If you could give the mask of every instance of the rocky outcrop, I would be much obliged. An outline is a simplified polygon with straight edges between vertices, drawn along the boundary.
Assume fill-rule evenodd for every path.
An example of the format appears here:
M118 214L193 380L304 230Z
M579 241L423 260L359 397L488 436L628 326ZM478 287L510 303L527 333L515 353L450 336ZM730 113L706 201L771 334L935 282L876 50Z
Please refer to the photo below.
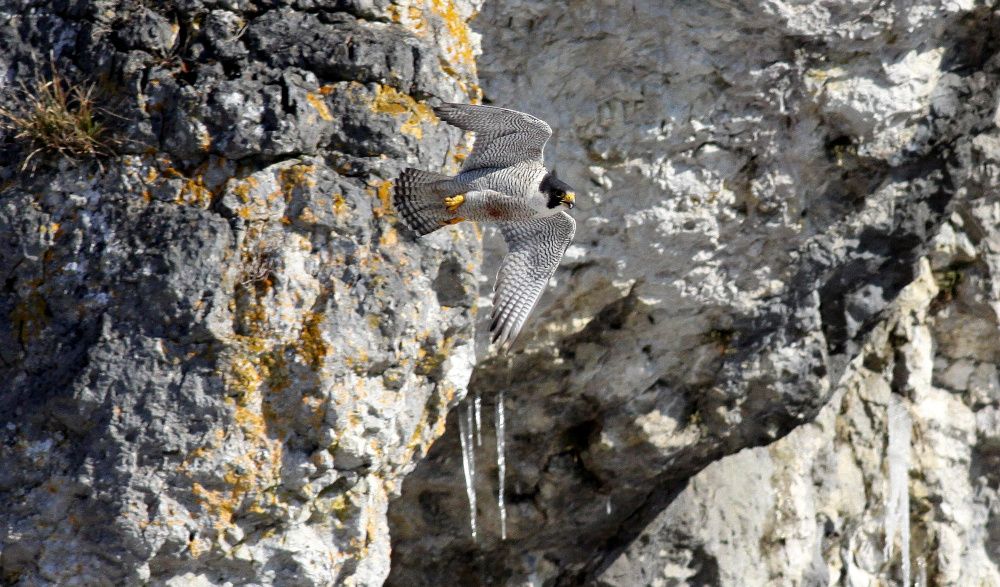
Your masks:
M390 181L406 164L451 169L464 148L461 135L437 121L425 101L475 99L477 37L465 25L478 4L463 0L423 3L372 1L223 2L188 0L154 3L111 0L44 2L0 2L0 75L5 109L21 108L19 84L28 92L58 71L72 83L97 82L105 123L116 128L119 156L101 161L53 159L30 174L19 169L26 154L9 131L0 140L0 502L0 575L4 584L43 585L378 585L388 573L387 500L442 428L447 410L464 392L473 362L473 320L480 246L473 227L456 228L417 245L389 208Z
M477 449L479 542L469 537L456 421L404 484L403 497L391 506L394 585L439 584L448 579L470 584L812 584L902 580L902 542L908 543L911 573L942 585L997 584L996 441L997 278L994 273L998 162L996 18L993 7L964 2L830 2L586 3L565 7L530 0L487 5L475 24L483 34L481 69L486 100L533 112L558 129L546 151L562 177L580 189L576 242L529 325L523 347L509 359L487 358L477 365L470 390L482 396L485 414L500 391L506 396L508 540L499 537L492 443ZM894 450L888 451L888 404L913 424L896 424ZM889 477L910 503L902 515L890 503ZM909 476L899 446L903 431L912 437ZM487 234L486 274L497 263L499 248ZM909 521L910 538L883 528L886 512L897 529Z
M509 357L493 357L476 322L504 247L493 232L456 226L417 244L389 208L391 180L405 166L454 170L469 144L428 108L436 99L466 101L480 97L475 59L480 44L467 22L481 7L477 0L128 0L0 1L0 107L17 109L24 94L58 72L71 83L95 82L104 122L114 128L116 157L75 161L39 155L34 173L21 170L29 149L11 130L0 131L0 578L20 585L863 584L927 580L930 585L1000 584L1000 130L996 129L1000 62L995 7L971 2L488 2L472 25L484 35L480 67L486 99L548 120L557 132L546 150L562 177L578 188L578 231L552 286ZM478 541L473 541L453 407L468 388L481 399L484 443L475 442ZM507 540L500 539L492 416L501 391L507 414Z

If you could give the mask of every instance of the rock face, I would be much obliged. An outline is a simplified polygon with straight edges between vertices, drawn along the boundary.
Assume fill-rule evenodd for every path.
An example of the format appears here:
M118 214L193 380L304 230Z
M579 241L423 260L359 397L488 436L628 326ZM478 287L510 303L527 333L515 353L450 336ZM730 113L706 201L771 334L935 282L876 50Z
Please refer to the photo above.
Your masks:
M480 244L472 226L456 228L418 244L389 210L390 180L407 164L436 169L454 167L463 137L434 118L426 99L475 100L477 37L466 27L476 1L298 0L293 2L180 0L162 3L109 0L44 2L0 1L0 79L4 109L23 108L24 94L53 75L50 63L70 82L96 81L105 122L117 128L120 156L99 162L52 160L31 174L18 171L26 153L8 132L0 136L0 582L28 585L379 585L388 573L387 503L414 462L443 430L446 411L465 391L473 363L473 320Z
M998 326L997 223L1000 134L995 123L1000 65L995 7L969 2L586 2L565 6L537 0L488 3L474 24L484 36L480 68L486 100L532 112L557 129L546 153L563 178L579 188L577 238L529 325L521 349L508 359L482 356L469 390L482 396L485 414L500 391L506 396L508 540L500 541L492 442L476 450L479 541L470 539L456 421L405 483L402 498L391 506L393 564L390 585L478 584L736 585L900 582L905 572L939 585L1000 584L1000 540L997 493ZM502 249L487 234L484 273L495 267Z
M995 7L967 0L626 2L427 0L65 0L51 2L0 0L0 106L12 110L56 69L70 82L94 81L120 155L99 161L40 158L34 174L19 171L28 150L9 129L0 133L0 533L0 581L27 585L346 585L541 584L658 585L871 584L1000 585L1000 234L999 25ZM480 69L488 101L533 112L554 126L547 158L579 192L577 239L511 356L493 357L478 324L503 247L494 233L460 225L417 243L390 210L391 181L404 166L454 170L469 144L432 115L433 100L476 100L479 39L466 22L482 7L474 25L484 36ZM467 388L482 399L483 442L475 448L478 542L471 539L455 406ZM500 539L492 414L502 391L507 415L507 540Z

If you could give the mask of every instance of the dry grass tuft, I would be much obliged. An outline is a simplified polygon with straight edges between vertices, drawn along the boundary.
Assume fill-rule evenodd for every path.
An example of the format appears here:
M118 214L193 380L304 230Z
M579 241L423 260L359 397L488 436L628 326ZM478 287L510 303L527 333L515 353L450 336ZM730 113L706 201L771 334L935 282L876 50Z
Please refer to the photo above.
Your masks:
M37 80L30 85L22 84L13 101L16 105L11 109L0 107L0 128L9 132L15 140L23 144L25 155L21 167L22 171L35 164L39 155L65 158L75 163L84 159L112 156L119 143L101 120L106 120L114 114L98 106L95 99L96 89L95 84L71 84L55 71L50 81Z

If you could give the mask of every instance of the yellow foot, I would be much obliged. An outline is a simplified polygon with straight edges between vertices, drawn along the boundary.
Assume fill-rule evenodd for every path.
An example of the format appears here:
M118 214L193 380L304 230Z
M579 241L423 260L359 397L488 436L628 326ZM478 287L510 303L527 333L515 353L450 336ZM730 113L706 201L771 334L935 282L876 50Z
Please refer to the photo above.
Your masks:
M452 197L448 197L444 198L444 203L449 212L456 213L459 207L463 204L465 200L464 195L460 194Z
M442 221L442 225L449 225L456 224L465 220L464 218L460 217L455 217L450 219Z

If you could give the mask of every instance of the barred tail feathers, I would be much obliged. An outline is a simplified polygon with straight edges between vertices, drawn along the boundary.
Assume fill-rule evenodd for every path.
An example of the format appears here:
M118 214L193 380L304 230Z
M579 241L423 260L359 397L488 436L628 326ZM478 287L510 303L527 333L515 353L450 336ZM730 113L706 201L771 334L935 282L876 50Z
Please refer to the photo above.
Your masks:
M449 176L432 172L409 168L400 175L395 184L393 203L400 216L407 225L421 236L428 234L445 225L447 221L453 219L454 215L449 212L443 202L443 198L465 192L465 190L457 191Z

